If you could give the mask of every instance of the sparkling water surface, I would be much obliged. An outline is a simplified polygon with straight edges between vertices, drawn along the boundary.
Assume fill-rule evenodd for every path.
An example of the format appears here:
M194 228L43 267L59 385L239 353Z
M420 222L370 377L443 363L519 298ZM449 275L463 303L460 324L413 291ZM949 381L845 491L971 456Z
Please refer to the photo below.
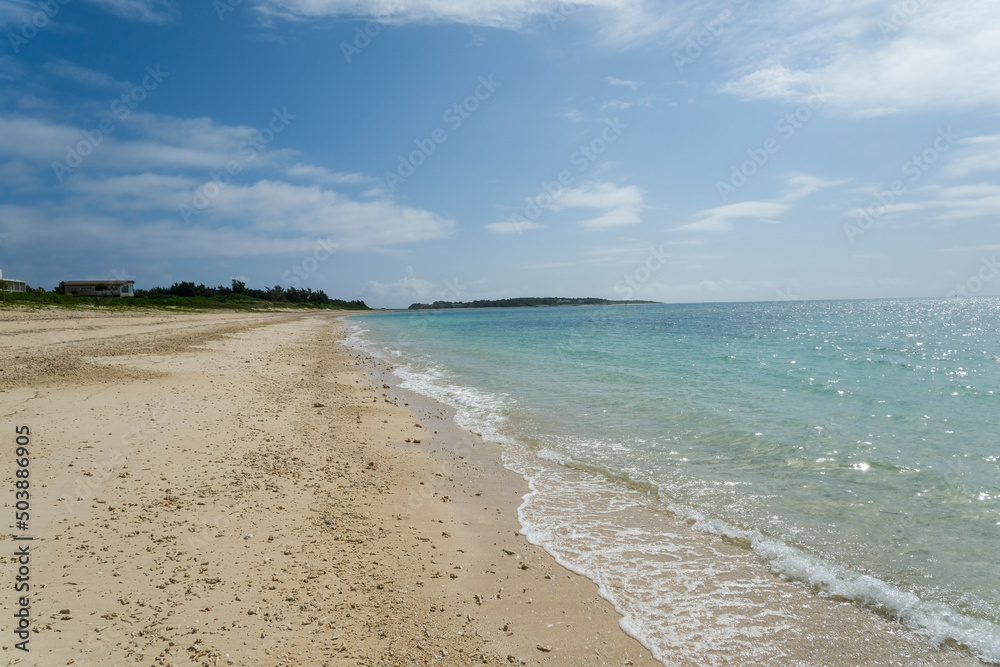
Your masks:
M752 547L754 559L827 595L858 601L940 641L951 639L986 660L1000 661L1000 446L996 430L1000 407L1000 298L496 309L391 313L348 318L354 342L393 359L404 385L455 406L461 423L509 446L509 464L527 477L538 493L521 510L526 532L599 581L638 634L667 631L656 623L653 597L671 559L651 556L670 542L648 532L651 526L599 520L635 503L686 518L694 530L730 536Z

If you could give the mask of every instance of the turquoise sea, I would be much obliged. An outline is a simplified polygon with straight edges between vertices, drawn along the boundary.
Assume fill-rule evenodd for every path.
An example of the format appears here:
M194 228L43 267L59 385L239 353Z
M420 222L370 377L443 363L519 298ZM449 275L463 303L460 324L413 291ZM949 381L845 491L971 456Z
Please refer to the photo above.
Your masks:
M677 649L705 656L759 653L769 637L787 630L796 611L784 608L775 580L800 582L818 604L854 603L938 642L961 646L984 661L1000 662L1000 298L893 300L499 309L387 313L346 318L351 343L392 362L403 386L454 406L458 423L504 445L506 464L526 477L531 490L519 512L525 534L571 568L593 578L624 616L623 626L662 658ZM706 536L745 554L722 553ZM669 531L657 517L673 517Z

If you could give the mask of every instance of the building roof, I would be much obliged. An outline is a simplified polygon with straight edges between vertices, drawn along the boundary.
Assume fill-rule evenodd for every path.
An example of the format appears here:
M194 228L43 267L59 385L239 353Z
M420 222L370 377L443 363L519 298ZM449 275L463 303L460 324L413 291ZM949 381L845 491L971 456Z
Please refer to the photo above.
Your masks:
M91 280L89 281L65 281L62 283L66 286L77 286L98 285L119 286L129 284L134 284L135 281L131 280Z

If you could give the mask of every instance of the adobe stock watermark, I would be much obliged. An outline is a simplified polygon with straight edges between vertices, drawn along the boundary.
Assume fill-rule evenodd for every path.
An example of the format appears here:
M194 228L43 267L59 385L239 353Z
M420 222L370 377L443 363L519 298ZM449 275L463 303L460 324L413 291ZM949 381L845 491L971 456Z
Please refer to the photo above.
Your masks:
M873 191L874 201L866 207L852 211L856 218L854 223L844 223L843 229L850 243L854 244L856 238L863 235L874 226L879 219L885 215L889 207L894 204L908 192L907 185L902 179L896 179L890 185L888 190L881 190L877 188ZM945 129L938 129L936 137L929 146L903 163L901 170L904 175L909 177L910 184L915 183L962 137L955 135L950 126Z
M772 136L763 141L761 146L745 150L748 158L738 165L732 164L728 181L716 181L716 188L721 200L725 203L729 202L729 197L745 185L762 167L766 165L772 156L780 150L783 141L787 142L821 109L829 99L822 86L811 88L812 95L792 112L787 113L775 123L774 128L780 137Z
M787 286L783 289L777 287L775 291L777 297L776 301L786 302L787 301L795 301L799 299L799 297L793 293L791 286Z
M972 297L981 291L986 284L996 278L1000 273L1000 267L995 254L993 257L989 259L985 257L981 258L981 264L977 271L964 282L956 285L954 290L948 293L947 298Z
M289 270L282 274L281 280L289 286L297 289L301 287L306 280L318 271L320 265L327 261L340 246L330 236L325 239L316 239L312 252L301 261L297 263Z
M63 162L53 161L51 165L56 178L60 184L71 174L102 144L106 137L114 132L117 127L114 118L106 117L99 121L98 126L91 130L80 130L83 138L74 145L66 145L66 155ZM145 69L146 73L140 84L123 93L120 98L112 101L110 107L112 114L120 121L126 120L132 111L166 80L170 76L170 72L163 72L159 64L154 67L148 65Z
M744 9L750 4L750 0L731 0L736 9L726 8L710 19L702 22L700 27L690 33L684 42L681 50L675 50L672 55L674 63L679 73L683 73L685 67L692 64L706 52L723 34L728 26L735 22L737 11Z
M535 225L534 221L540 216L543 211L552 208L574 181L573 173L568 168L559 172L555 181L540 181L541 188L535 196L525 198L525 205L521 211L509 217L506 222L514 232L519 233L526 229L532 229ZM614 143L629 126L623 123L617 118L604 120L604 128L589 142L580 146L569 157L570 164L577 167L578 173L583 173Z
M562 2L556 10L546 12L545 16L551 31L555 31L560 23L566 22L575 10L578 5L565 2Z
M615 284L614 289L615 293L622 295L627 299L631 299L637 290L643 285L649 282L654 274L667 264L670 255L665 252L662 243L659 248L649 247L646 259L631 272L623 275L622 279Z
M398 166L394 172L384 171L385 183L390 192L394 192L397 185L404 183L432 155L436 152L438 146L446 142L449 138L446 130L440 126L429 132L429 137L414 140L415 149L405 156L401 154L398 157ZM485 101L489 100L502 83L494 80L491 74L486 77L478 77L478 84L472 93L459 102L453 104L443 112L442 119L452 131L457 131Z
M395 338L396 347L403 347L415 341L411 334L423 333L428 327L429 318L441 315L446 310L442 309L419 309L406 318L407 328L400 331ZM439 290L437 301L454 302L462 301L466 285L462 285L459 278L443 280L443 287Z
M368 22L363 26L355 26L353 38L351 42L341 41L339 47L347 63L350 64L355 56L360 55L362 51L369 47L375 38L376 39L389 24L392 15L387 15L383 17L378 17Z
M19 33L8 32L7 37L15 55L19 53L22 47L37 35L41 29L45 28L60 11L60 6L65 6L71 0L42 0L34 4L40 9L31 14L23 23Z
M213 7L220 21L224 21L226 14L234 12L236 8L243 4L243 0L213 0Z
M893 4L891 8L891 13L888 20L879 20L877 25L884 39L888 39L890 35L898 31L926 4L924 0L904 0L904 1Z
M274 141L276 136L284 130L296 116L288 112L287 107L283 107L280 111L273 107L271 118L266 126L256 130L250 137L239 144L237 151L241 158L227 161L223 169L209 172L209 180L195 190L189 203L183 203L179 205L180 214L186 224L190 223L191 217L204 211L215 198L227 187L231 184L233 177L241 173L244 168L256 158L258 154Z
M128 272L126 267L122 266L121 270L115 269L111 269L109 273L110 273L112 280L135 280L136 276L132 275Z

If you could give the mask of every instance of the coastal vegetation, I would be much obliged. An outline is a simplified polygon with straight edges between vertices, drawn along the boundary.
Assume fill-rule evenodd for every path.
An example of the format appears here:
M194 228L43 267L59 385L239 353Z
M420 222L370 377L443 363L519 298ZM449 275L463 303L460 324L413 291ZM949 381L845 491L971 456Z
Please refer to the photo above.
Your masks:
M49 292L41 288L29 289L23 293L4 293L6 303L11 305L68 307L93 306L117 310L160 308L181 309L210 309L249 310L283 308L351 310L371 310L362 300L347 301L330 297L322 290L277 286L260 289L248 288L242 281L233 280L231 286L210 287L192 282L179 282L167 287L154 287L147 290L137 289L132 298L74 296L66 293L62 283Z

